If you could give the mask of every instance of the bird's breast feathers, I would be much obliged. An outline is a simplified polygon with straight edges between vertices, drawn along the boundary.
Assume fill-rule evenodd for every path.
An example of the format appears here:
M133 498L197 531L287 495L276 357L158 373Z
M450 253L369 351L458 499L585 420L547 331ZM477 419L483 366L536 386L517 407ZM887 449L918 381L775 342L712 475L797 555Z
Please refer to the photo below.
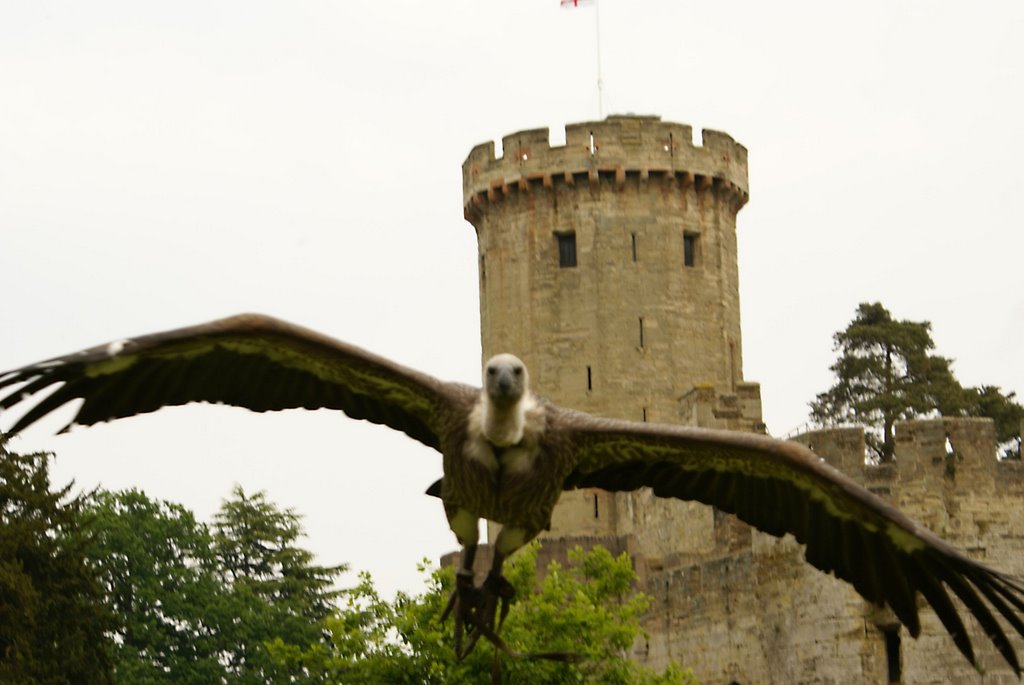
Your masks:
M525 396L516 407L506 412L498 412L489 407L485 397L481 397L468 416L467 439L464 451L466 457L483 465L494 473L500 468L503 474L523 473L530 470L538 453L544 426L544 407L531 396Z

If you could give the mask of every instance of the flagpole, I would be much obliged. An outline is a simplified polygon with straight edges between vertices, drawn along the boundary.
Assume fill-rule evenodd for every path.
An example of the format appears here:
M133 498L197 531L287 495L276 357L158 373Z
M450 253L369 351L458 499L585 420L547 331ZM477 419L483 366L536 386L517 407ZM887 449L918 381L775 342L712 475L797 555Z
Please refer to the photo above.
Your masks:
M604 120L603 86L601 56L600 39L600 31L599 10L600 4L599 0L595 0L594 4L595 10L595 34L597 58L597 90L598 100L599 120Z
M595 11L595 34L597 70L597 93L599 120L603 120L604 116L603 88L602 67L600 39L600 35L599 0L592 0ZM591 3L586 0L560 0L561 7L566 8L579 8L581 4L586 5Z

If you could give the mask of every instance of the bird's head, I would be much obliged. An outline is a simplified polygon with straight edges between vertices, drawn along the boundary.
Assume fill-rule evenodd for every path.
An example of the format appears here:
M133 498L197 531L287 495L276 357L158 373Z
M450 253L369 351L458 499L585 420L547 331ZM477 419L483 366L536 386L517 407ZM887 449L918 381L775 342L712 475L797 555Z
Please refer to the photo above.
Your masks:
M504 408L516 405L528 392L528 374L524 363L518 358L510 354L500 354L489 359L485 365L483 375L483 385L488 398L495 406Z

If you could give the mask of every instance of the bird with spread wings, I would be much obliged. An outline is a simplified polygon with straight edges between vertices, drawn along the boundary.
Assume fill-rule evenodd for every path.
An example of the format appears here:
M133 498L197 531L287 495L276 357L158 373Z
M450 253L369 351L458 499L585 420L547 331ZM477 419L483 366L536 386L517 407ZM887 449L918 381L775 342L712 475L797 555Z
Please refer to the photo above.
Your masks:
M972 560L893 507L826 464L806 447L760 435L603 419L551 404L530 391L526 366L511 354L498 355L485 363L482 389L440 380L313 331L262 315L241 315L201 325L117 341L0 374L1 412L58 385L16 420L7 435L17 433L71 400L83 400L71 424L89 425L192 402L226 403L260 412L293 408L340 410L350 417L386 425L442 453L444 477L430 489L442 499L449 524L463 548L457 585L446 613L454 611L457 655L464 656L481 635L497 642L495 615L512 591L500 573L506 557L550 526L551 514L563 490L584 487L626 492L649 486L656 496L698 501L731 513L760 530L778 537L788 533L805 546L807 562L848 582L868 601L889 608L915 638L921 631L917 597L926 599L966 659L979 666L957 598L1019 677L1022 670L1010 635L1024 636L1024 582ZM500 524L491 571L481 585L475 585L472 571L481 517ZM463 629L471 641L462 645Z

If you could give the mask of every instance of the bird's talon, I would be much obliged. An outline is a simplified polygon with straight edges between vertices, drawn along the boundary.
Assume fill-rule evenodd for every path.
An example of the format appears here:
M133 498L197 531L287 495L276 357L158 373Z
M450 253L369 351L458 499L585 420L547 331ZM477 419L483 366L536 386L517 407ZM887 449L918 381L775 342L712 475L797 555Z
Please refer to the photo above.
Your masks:
M451 614L454 618L454 636L456 656L460 660L466 657L473 649L481 636L485 636L493 642L496 638L495 624L499 628L507 615L509 602L515 596L515 591L510 582L498 573L491 572L480 587L473 586L473 576L470 571L460 570L456 576L456 586L441 616L441 621L445 621ZM468 637L468 642L463 646L463 639Z
M515 595L515 590L511 583L502 575L498 573L490 572L485 580L484 587L498 597L504 600L511 600Z
M454 622L453 630L456 656L459 661L465 658L474 648L482 633L480 628L484 623L482 617L488 607L487 593L484 589L475 587L473 583L473 572L462 568L456 574L456 585L440 618L443 623L452 614ZM468 642L463 646L463 638L468 638Z

